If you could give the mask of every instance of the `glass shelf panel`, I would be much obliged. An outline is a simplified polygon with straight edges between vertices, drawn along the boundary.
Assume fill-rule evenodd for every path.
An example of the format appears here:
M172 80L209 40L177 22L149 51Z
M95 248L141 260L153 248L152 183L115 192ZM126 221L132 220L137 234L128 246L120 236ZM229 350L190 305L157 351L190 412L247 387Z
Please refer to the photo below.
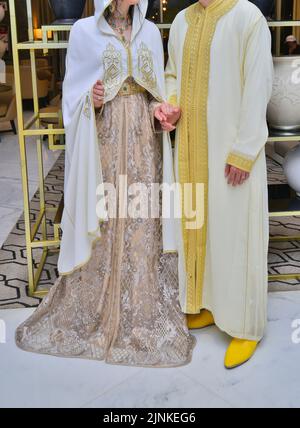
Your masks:
M300 216L300 198L298 198L295 192L290 188L288 184L272 184L268 186L269 201L269 205L270 217L281 216Z

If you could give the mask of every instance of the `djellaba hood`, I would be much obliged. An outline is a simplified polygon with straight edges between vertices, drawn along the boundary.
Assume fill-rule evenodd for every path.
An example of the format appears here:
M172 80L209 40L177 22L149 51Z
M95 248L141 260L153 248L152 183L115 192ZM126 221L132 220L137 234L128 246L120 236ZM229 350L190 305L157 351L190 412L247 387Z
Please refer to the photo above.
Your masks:
M142 27L147 14L148 4L148 0L140 0L138 4L134 6L134 16L133 20L131 40L133 40L138 33ZM108 33L113 31L106 21L104 15L105 11L114 0L94 0L95 13L94 14L96 20L97 26L100 30L104 32L108 32Z

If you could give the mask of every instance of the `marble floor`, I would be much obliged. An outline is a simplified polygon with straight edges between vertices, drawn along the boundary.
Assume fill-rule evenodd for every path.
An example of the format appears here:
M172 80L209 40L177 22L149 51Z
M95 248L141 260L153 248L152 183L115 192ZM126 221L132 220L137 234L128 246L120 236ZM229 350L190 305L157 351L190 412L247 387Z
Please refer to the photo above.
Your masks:
M1 247L23 211L23 206L22 187L20 171L20 158L18 141L17 136L12 133L1 133L0 150L0 221L1 225L0 230L0 247ZM27 156L29 175L29 189L30 197L32 197L38 188L38 172L37 165L36 142L35 137L27 137ZM43 151L44 165L44 174L46 176L58 157L62 153L59 151L54 152L47 149L46 143L44 143ZM29 118L32 112L26 110L25 115L25 121Z
M300 291L282 293L271 293L269 301L269 320L267 333L254 358L244 366L232 371L226 371L223 366L224 353L230 339L213 327L195 333L197 341L192 363L185 367L174 369L150 369L110 366L101 362L59 358L27 353L18 349L14 342L14 332L17 326L32 313L33 309L8 309L0 311L0 407L166 407L300 407L300 331L296 331L300 323ZM19 155L17 139L13 134L4 134L0 143L0 245L3 243L22 212L22 193L19 169ZM30 168L30 194L33 195L38 186L34 140L28 140L28 161ZM44 155L46 175L60 153L48 152L45 146Z
M223 357L229 338L213 327L195 333L197 344L191 365L174 369L152 369L111 366L101 362L59 358L27 353L18 349L14 342L14 332L16 327L32 313L34 309L16 309L0 311L0 317L2 328L6 325L6 343L0 344L0 407L84 407L93 408L112 407L136 407L177 408L194 407L198 408L235 407L286 407L291 408L300 407L300 328L297 333L296 325L300 326L300 291L286 293L271 293L269 301L269 320L267 333L254 358L245 365L232 371L226 371L223 366Z

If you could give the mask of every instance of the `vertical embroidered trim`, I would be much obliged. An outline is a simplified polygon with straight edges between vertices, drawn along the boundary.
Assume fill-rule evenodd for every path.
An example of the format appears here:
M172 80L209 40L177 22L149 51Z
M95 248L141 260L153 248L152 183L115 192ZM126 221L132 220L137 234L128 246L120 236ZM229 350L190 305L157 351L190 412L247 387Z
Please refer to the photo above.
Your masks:
M131 49L130 47L125 48L127 49L127 55L128 69L128 73L131 78L133 74L132 54Z
M199 313L202 307L202 297L205 266L208 210L208 139L207 106L210 66L210 49L218 20L235 6L238 0L216 0L205 8L198 2L187 9L186 14L186 19L189 25L186 36L184 48L182 68L181 98L180 103L183 112L179 127L179 179L182 186L186 183L193 183L193 207L195 207L196 200L196 183L204 184L205 195L204 200L204 226L198 229L187 229L185 224L191 220L185 217L184 209L182 209L182 229L187 277L187 289L186 304L188 313ZM183 208L184 195L181 203Z
M171 95L168 100L168 103L176 107L177 105L178 107L178 103L177 96L176 94L172 95Z
M118 87L121 83L123 67L122 66L122 55L121 51L116 49L110 42L106 48L106 49L103 53L104 76L103 83L104 83L106 96L109 97L116 87Z
M154 70L153 57L152 53L145 44L145 43L142 42L138 50L138 67L139 73L143 82L149 87L151 88L155 88L157 84L157 80L156 75Z
M90 96L88 95L86 95L85 102L83 110L83 113L90 121L91 117L91 103Z

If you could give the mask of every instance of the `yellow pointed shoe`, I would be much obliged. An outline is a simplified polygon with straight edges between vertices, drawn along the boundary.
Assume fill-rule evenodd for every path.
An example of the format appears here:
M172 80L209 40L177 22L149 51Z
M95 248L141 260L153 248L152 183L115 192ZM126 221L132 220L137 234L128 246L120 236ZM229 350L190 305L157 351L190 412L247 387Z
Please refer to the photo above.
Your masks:
M234 338L231 342L226 352L224 364L227 369L232 369L240 366L247 362L254 354L259 343L260 342L238 339Z
M195 329L201 329L215 324L213 316L211 312L207 310L202 310L200 314L188 314L187 316L188 328L192 330Z

